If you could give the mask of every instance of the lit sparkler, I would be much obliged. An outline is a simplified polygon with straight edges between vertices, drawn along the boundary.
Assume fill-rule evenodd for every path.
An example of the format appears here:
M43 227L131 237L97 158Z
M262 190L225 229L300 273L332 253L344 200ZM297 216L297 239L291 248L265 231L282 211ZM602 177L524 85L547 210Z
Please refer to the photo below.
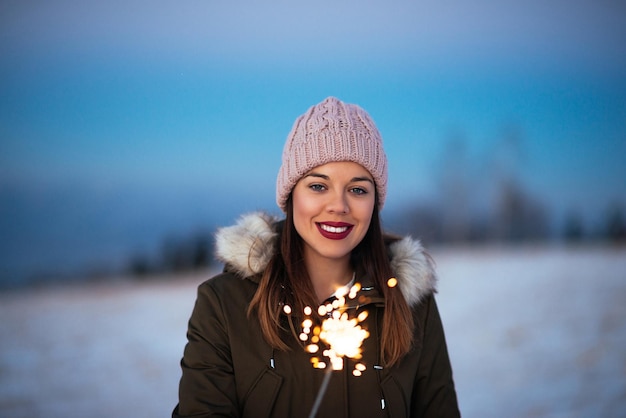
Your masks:
M304 309L305 318L302 323L302 330L299 336L300 340L305 343L307 352L317 354L321 350L323 356L327 358L330 365L316 356L311 358L312 367L326 370L323 380L309 416L311 418L315 417L327 388L332 370L343 370L344 357L352 358L357 360L361 358L361 346L364 340L369 336L369 332L358 324L365 320L368 315L367 311L363 311L357 317L350 317L345 306L346 296L350 299L354 299L361 287L358 283L350 288L344 287L339 289L335 294L336 298L333 302L322 305L318 308L318 314L323 317L328 316L322 322L320 326L314 326L313 322L310 317L312 310L309 306ZM360 376L366 368L362 363L357 363L353 371L353 376ZM286 304L283 309L287 315L291 315L291 308ZM323 342L326 348L322 349L319 344Z

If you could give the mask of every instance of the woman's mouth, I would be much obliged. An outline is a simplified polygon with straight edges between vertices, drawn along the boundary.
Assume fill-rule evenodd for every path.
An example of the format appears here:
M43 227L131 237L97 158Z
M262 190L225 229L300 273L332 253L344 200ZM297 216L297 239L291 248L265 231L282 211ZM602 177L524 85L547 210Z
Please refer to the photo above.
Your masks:
M329 239L338 240L346 238L350 233L354 225L348 223L340 222L326 222L324 223L316 223L318 229L322 236Z

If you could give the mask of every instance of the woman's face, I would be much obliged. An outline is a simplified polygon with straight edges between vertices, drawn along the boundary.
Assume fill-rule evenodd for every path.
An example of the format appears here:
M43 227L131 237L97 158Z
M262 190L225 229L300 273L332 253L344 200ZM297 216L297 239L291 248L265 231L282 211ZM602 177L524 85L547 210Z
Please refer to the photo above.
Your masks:
M329 261L348 261L352 250L360 243L369 228L375 203L375 186L373 178L365 168L355 162L331 162L317 167L305 174L294 187L292 196L293 200L293 219L296 230L304 242L304 256L308 264Z

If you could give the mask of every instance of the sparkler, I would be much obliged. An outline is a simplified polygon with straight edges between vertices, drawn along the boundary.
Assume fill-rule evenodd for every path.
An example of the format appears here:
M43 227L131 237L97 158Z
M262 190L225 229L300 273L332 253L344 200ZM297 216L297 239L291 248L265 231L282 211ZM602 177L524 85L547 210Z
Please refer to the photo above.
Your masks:
M313 326L313 321L309 318L313 311L309 306L304 309L305 318L302 323L302 331L299 336L300 340L304 343L308 343L305 348L311 355L320 352L320 341L328 347L322 351L322 355L327 358L330 365L316 356L310 359L314 368L326 369L323 380L313 405L309 418L314 418L323 398L329 382L332 370L343 370L344 358L361 359L361 346L364 340L369 336L369 332L363 328L359 324L366 319L368 315L367 311L362 311L357 317L350 317L345 306L347 297L354 300L361 286L357 283L350 288L344 287L339 289L335 294L336 299L331 303L321 305L318 309L318 315L328 317L322 321L321 326ZM357 363L353 371L353 376L360 376L366 368L362 363ZM287 315L291 315L291 308L286 304L283 309Z

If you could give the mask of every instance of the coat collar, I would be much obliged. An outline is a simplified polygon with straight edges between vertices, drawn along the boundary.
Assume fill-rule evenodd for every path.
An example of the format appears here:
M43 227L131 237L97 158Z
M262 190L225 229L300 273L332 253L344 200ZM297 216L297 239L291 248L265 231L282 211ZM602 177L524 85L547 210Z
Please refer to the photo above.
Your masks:
M218 259L225 263L240 276L249 277L261 273L268 263L273 255L273 241L278 238L273 226L278 220L268 215L260 213L250 213L241 217L235 225L218 229L216 236L216 254ZM398 286L410 306L416 305L425 297L435 292L437 280L433 261L423 248L420 242L409 237L405 237L391 244L389 248L391 256L391 266L398 280Z

